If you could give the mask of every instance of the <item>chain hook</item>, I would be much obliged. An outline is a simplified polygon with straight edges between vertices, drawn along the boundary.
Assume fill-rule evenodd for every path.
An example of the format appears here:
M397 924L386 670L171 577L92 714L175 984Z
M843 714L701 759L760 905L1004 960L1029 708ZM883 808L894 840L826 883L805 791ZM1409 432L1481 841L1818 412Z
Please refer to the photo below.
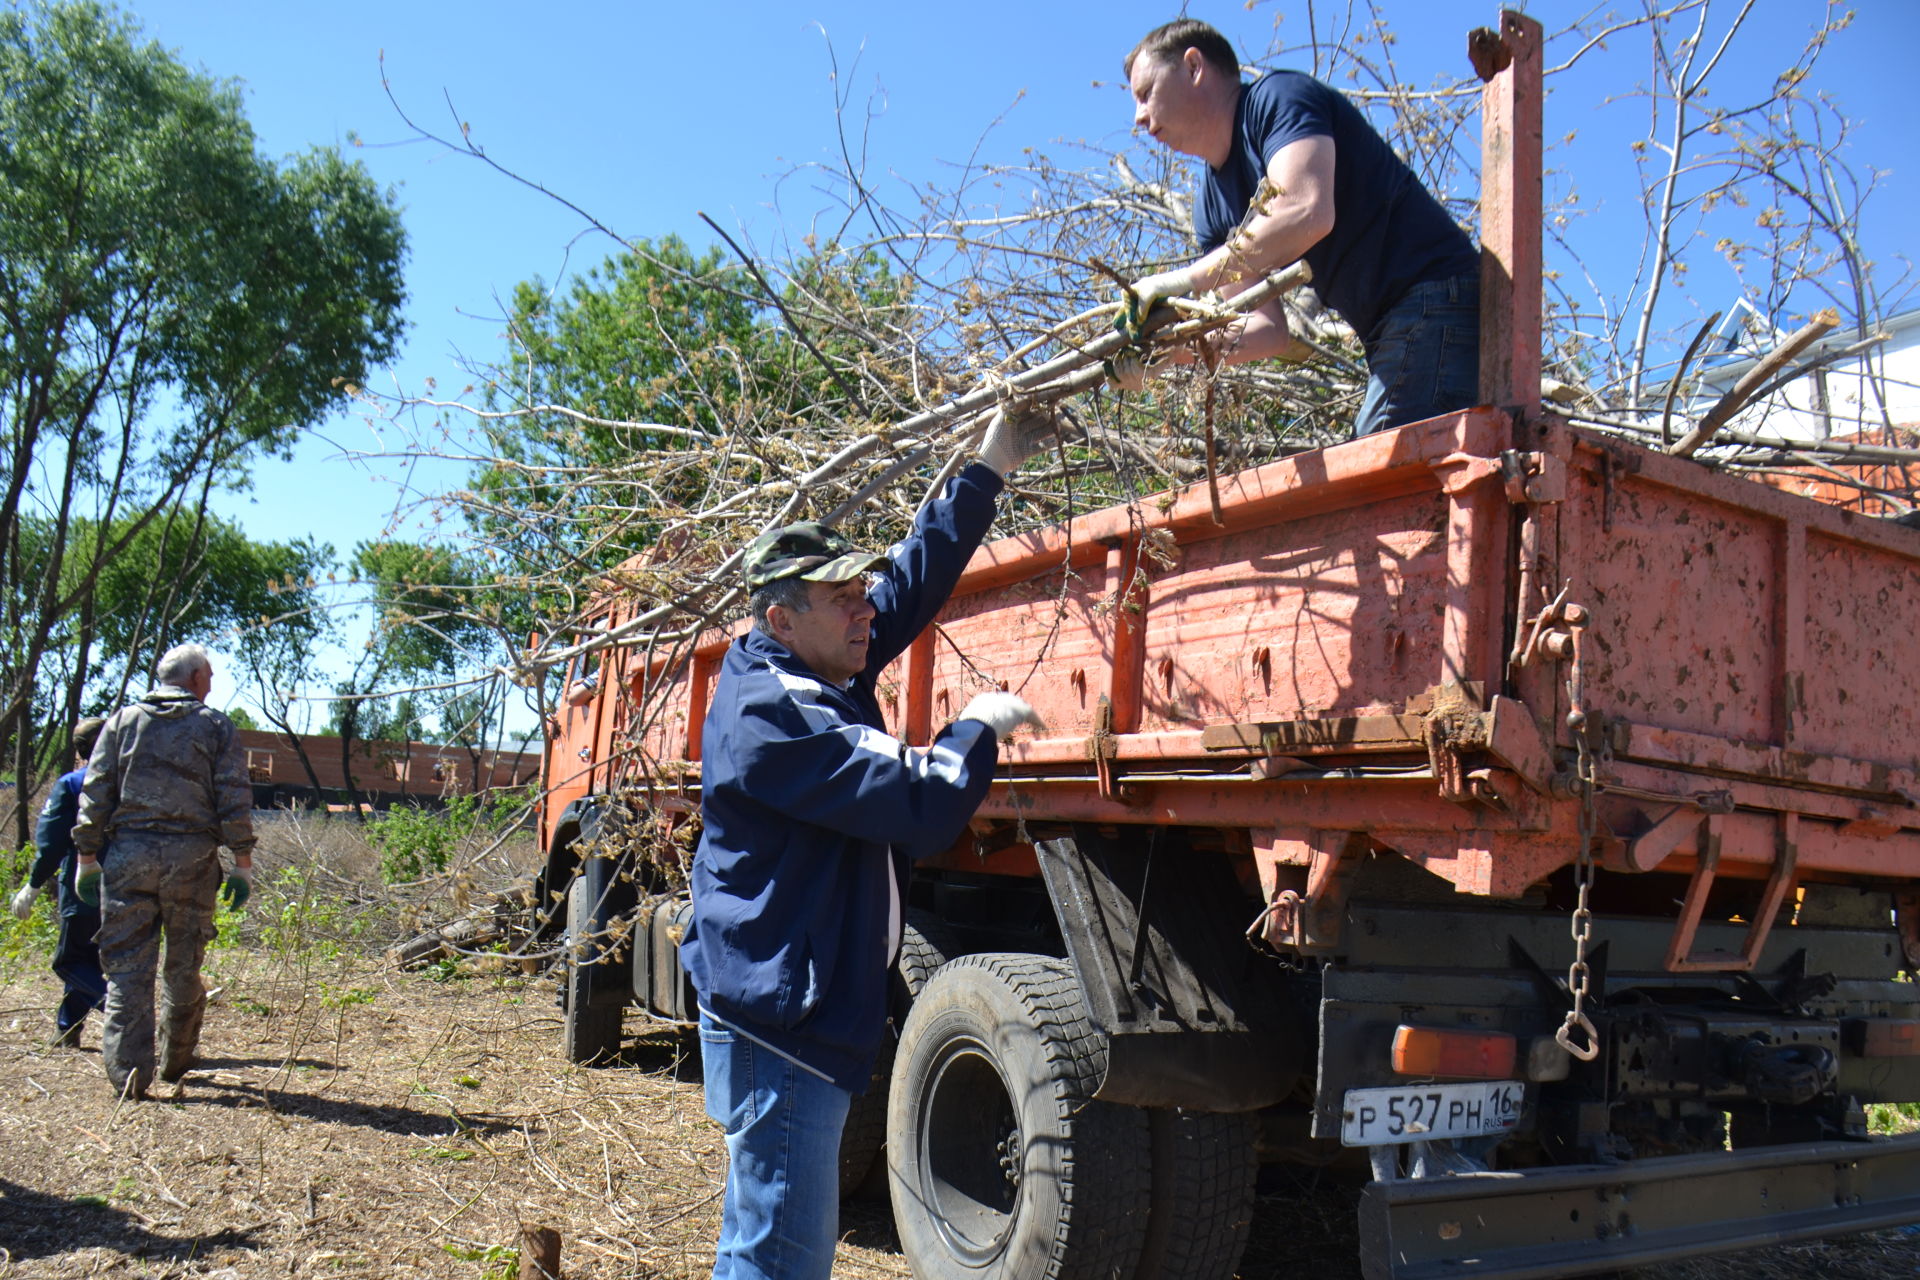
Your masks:
M1586 1010L1590 981L1590 969L1587 958L1592 932L1590 893L1594 877L1593 844L1597 829L1595 802L1598 780L1589 734L1588 714L1583 703L1583 676L1580 639L1589 618L1586 609L1568 603L1558 609L1571 634L1571 661L1567 681L1568 706L1567 725L1574 739L1576 755L1576 786L1579 797L1579 833L1575 864L1577 896L1570 924L1575 953L1566 978L1573 1003L1554 1039L1581 1062L1592 1062L1600 1053L1600 1037ZM1585 1038L1584 1046L1576 1043L1576 1032Z

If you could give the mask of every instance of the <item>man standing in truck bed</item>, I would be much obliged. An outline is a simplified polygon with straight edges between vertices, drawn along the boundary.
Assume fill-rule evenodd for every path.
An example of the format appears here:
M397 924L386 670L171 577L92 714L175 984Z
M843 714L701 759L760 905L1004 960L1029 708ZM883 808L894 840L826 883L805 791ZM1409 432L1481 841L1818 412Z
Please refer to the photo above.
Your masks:
M1151 31L1125 59L1137 126L1171 149L1201 158L1210 166L1193 201L1194 232L1206 253L1186 267L1141 278L1128 287L1130 324L1166 298L1213 291L1237 293L1267 274L1303 258L1312 271L1315 292L1354 328L1365 348L1370 380L1353 432L1362 435L1470 406L1478 400L1479 256L1469 239L1353 104L1336 90L1300 72L1277 70L1244 85L1231 43L1205 22L1181 18ZM1273 357L1304 358L1277 299L1226 331L1218 352L1228 364Z
M707 1111L725 1129L729 1163L715 1280L827 1280L837 1235L839 1142L852 1095L866 1086L885 1031L887 974L902 935L904 891L912 860L941 852L958 837L989 788L1000 739L1034 715L1024 700L1005 692L982 693L923 750L886 734L874 686L880 673L936 617L990 523L1003 476L1029 457L1052 424L1004 413L995 418L979 454L920 515L911 534L883 556L861 553L828 527L808 522L769 531L750 544L743 561L756 626L728 649L703 729L702 835L692 868L694 916L680 953L698 993Z

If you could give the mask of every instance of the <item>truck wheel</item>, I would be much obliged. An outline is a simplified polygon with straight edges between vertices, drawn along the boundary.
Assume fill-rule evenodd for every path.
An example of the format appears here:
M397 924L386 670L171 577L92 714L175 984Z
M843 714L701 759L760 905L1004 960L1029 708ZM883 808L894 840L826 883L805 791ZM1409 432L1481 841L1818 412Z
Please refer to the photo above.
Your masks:
M1135 1274L1138 1280L1179 1277L1189 1280L1231 1280L1247 1243L1256 1197L1257 1158L1254 1125L1248 1115L1199 1113L1176 1108L1147 1109L1152 1149L1152 1185L1146 1237Z
M942 948L928 936L937 933L937 921L916 912L908 914L890 985L890 1014L893 1024L888 1031L865 1093L853 1096L841 1140L838 1190L843 1200L852 1196L871 1176L885 1142L888 1091L897 1040L896 1028L904 1022L908 1009L929 978L947 960Z
M597 896L586 875L576 876L568 891L565 966L563 1048L568 1061L585 1065L610 1065L618 1056L624 1007L620 1004L594 1002L588 978L591 966L582 964L573 941L591 932L590 912Z
M960 952L960 946L940 918L928 912L914 910L907 913L899 954L896 959L890 993L890 1013L897 1027L902 1025L913 1001L938 969Z
M905 1021L891 1082L887 1135L890 1191L903 1252L919 1280L1096 1280L1133 1274L1146 1229L1150 1163L1147 1114L1139 1109L1091 1100L1104 1068L1104 1045L1087 1021L1078 984L1065 961L1030 955L982 953L953 960L933 975Z

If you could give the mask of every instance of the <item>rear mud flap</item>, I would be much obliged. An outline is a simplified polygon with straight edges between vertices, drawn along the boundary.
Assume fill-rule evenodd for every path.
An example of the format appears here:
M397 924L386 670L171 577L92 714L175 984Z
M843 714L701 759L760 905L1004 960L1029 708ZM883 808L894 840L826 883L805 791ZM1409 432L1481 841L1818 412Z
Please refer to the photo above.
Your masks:
M1093 1025L1108 1040L1107 1070L1095 1097L1129 1105L1227 1112L1250 1110L1278 1102L1292 1090L1305 1057L1303 1036L1277 996L1273 973L1243 940L1245 923L1259 909L1240 888L1223 858L1193 851L1152 830L1118 839L1080 828L1074 838L1039 843L1039 862Z
M1371 1182L1360 1205L1363 1273L1368 1280L1436 1280L1441 1277L1481 1280L1535 1280L1640 1266L1686 1257L1844 1234L1920 1221L1920 1134L1901 1138L1817 1143L1637 1160L1606 1166L1585 1166Z

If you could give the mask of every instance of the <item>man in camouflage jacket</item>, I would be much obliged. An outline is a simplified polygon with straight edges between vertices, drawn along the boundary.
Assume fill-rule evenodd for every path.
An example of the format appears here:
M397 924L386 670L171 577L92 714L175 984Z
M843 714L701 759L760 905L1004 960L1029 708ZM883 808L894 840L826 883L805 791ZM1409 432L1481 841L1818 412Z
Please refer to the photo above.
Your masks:
M251 795L243 749L229 719L204 704L214 677L207 651L196 644L169 649L156 667L157 687L107 720L88 764L73 841L80 861L75 881L82 896L98 895L103 920L97 939L108 988L102 1056L110 1082L122 1096L140 1098L153 1078L155 1061L154 987L162 933L166 934L164 1039L159 1056L159 1078L176 1082L194 1062L206 996L199 972L206 945L214 937L216 900L222 879L218 847L227 846L236 864L227 886L238 906L251 886Z

